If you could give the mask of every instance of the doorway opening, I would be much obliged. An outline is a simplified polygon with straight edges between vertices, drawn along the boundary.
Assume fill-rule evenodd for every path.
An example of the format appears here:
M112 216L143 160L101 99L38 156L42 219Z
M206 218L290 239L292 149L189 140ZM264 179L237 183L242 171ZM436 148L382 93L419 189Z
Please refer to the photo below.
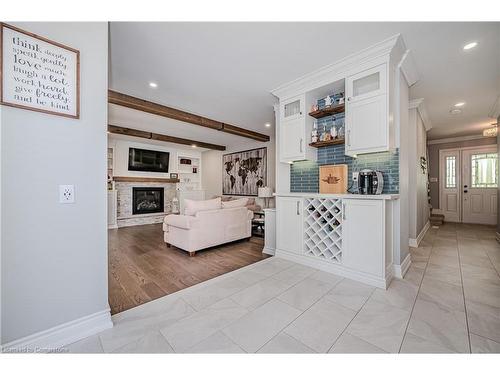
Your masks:
M440 208L445 217L445 221L495 225L497 221L498 177L498 155L496 146L483 146L481 147L468 147L440 150L439 155L440 168L439 189Z

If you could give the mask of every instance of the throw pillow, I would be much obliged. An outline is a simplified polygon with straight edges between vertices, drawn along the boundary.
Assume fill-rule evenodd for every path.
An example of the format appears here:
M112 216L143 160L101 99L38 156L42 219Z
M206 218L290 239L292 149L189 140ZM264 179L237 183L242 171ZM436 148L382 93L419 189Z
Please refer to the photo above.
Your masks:
M184 200L185 206L185 215L194 216L197 212L202 211L213 210L221 208L221 198L207 200L199 201L186 199Z
M244 207L246 206L248 202L248 198L240 198L242 199L237 199L229 201L223 202L222 203L222 208L224 209L231 208Z

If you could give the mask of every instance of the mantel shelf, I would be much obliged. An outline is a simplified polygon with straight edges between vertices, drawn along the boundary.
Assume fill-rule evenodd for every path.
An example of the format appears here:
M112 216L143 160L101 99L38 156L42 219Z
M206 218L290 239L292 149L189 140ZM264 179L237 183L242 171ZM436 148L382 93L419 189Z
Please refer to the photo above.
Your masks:
M136 177L118 176L114 176L113 179L116 182L153 182L174 183L179 183L180 181L179 179L167 178L141 177Z
M345 104L341 104L337 105L328 107L315 111L309 113L309 115L317 119L336 114L345 112Z
M341 139L337 139L326 141L321 141L313 143L310 143L309 146L318 148L332 145L343 144L345 143L345 139L343 138L339 138Z

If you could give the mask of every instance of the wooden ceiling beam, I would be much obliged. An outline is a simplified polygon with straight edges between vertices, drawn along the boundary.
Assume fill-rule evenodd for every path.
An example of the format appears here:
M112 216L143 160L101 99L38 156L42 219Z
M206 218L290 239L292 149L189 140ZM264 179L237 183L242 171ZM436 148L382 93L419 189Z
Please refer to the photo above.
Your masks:
M129 136L142 138L155 140L159 141L193 146L221 151L225 151L227 147L219 145L203 142L182 138L170 136L162 134L155 133L134 129L112 125L108 125L108 132L115 134L125 135Z
M267 135L242 128L233 125L227 124L201 116L159 104L149 101L111 90L108 90L108 102L114 104L141 111L200 126L251 139L263 142L268 142L271 138Z

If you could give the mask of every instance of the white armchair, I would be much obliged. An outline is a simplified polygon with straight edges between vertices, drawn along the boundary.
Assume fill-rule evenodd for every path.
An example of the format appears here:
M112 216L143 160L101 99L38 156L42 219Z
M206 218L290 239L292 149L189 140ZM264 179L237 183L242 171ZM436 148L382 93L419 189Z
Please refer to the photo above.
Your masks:
M164 220L163 228L164 232L164 240L168 246L173 245L188 252L190 256L194 256L196 251L210 247L249 237L251 236L251 221L254 213L245 207L238 207L236 208L227 208L197 212L194 216L180 215L167 215Z

